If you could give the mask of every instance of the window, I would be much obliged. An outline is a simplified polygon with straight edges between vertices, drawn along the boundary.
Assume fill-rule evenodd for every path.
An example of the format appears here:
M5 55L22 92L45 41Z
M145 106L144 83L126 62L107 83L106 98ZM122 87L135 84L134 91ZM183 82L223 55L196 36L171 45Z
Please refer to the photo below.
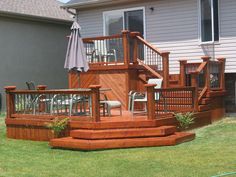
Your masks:
M132 31L139 31L143 36L144 34L144 8L137 8L133 9L130 9L116 10L104 12L104 35L111 35L118 34L124 29L126 29Z
M201 17L201 42L208 42L215 41L219 41L219 19L218 4L218 0L200 0L200 7L201 13L200 11Z

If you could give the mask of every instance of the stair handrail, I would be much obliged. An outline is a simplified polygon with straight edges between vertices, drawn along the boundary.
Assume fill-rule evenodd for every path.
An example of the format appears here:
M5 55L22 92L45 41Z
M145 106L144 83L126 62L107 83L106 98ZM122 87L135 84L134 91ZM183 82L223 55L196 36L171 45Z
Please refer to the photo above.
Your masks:
M147 70L152 73L155 77L163 79L163 77L153 69L147 65L139 59L137 59L137 60L140 66L141 65L142 66Z
M166 88L169 86L169 56L170 52L161 51L161 50L156 47L152 44L147 41L142 37L141 36L139 32L131 32L130 35L134 42L133 49L133 65L138 64L142 65L146 69L159 78L163 78L163 87ZM162 76L149 66L152 66L150 65L157 67L157 71L158 70L163 72L163 76ZM148 60L149 64L142 62L139 61L145 60L143 59L148 58ZM141 56L138 55L140 54Z

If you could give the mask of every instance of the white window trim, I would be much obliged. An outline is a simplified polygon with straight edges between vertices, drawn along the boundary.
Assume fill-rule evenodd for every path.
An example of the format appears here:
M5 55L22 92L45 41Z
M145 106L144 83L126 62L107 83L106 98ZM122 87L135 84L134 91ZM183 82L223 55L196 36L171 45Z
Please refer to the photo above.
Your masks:
M145 40L146 38L146 16L145 7L136 7L134 8L118 9L119 10L104 11L103 14L103 33L104 37L106 34L106 30L105 17L108 14L114 13L118 13L122 12L123 14L123 29L125 29L124 12L127 11L143 10L143 30L144 34L143 35Z
M218 41L214 41L214 17L213 12L214 14L213 9L213 0L211 0L211 9L212 25L212 41L204 41L203 43L202 38L202 34L201 19L202 18L201 15L201 0L198 0L198 15L199 19L198 21L199 31L198 29L199 33L199 45L203 45L214 44L219 45L220 43L221 38L220 37L220 31L221 33L220 25L221 27L220 22L220 0L218 0L218 21L219 35L219 39Z

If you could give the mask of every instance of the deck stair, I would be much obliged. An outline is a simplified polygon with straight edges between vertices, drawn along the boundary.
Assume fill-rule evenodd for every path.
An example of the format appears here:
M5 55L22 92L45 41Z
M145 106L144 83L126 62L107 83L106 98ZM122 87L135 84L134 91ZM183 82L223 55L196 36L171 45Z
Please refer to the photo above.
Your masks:
M83 150L94 150L107 149L124 148L139 147L162 146L167 146L174 145L195 139L195 134L191 133L181 132L177 132L176 127L174 126L161 126L153 127L151 124L149 127L145 126L134 127L132 128L126 128L126 126L118 128L102 129L76 129L70 131L70 137L59 138L57 139L52 139L50 142L50 146L54 148L70 149Z

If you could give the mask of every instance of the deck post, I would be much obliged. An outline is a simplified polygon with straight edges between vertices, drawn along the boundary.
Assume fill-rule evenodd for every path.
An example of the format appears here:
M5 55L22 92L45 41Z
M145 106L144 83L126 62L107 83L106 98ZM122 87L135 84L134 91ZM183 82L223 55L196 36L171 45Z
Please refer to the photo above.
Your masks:
M189 73L191 74L191 86L194 87L195 87L195 89L193 93L193 107L195 112L198 112L198 80L197 78L199 73L197 72L193 72Z
M187 60L179 60L180 66L180 86L184 87L185 85L186 87L186 80L185 65L187 64Z
M101 85L90 85L89 88L90 88L92 93L91 97L92 101L91 99L92 106L91 104L92 108L92 121L95 122L100 122L100 96L99 90L101 87Z
M154 87L157 85L153 84L146 84L145 86L147 90L147 118L148 120L152 120L155 119L155 100L154 91Z
M163 52L161 53L162 59L163 75L163 88L168 88L169 86L169 56L170 52Z
M206 78L205 83L206 88L207 86L207 91L209 92L211 88L210 81L210 58L212 58L208 56L205 56L201 57L204 62L207 62L207 64L205 68L205 80Z
M217 59L220 63L221 64L220 67L220 79L219 77L220 85L220 89L225 90L225 72L224 74L225 70L225 66L226 58L217 58Z
M129 62L130 58L130 51L129 40L129 36L130 32L127 30L123 30L122 33L123 46L124 56L123 54L124 58L124 65L127 66L128 66L130 61Z
M9 92L16 90L16 86L7 86L5 87L4 87L6 94L6 110L7 108L6 114L6 118L11 118L11 114L13 114L15 110L14 97L14 95Z
M138 64L138 60L137 62L138 56L138 42L136 37L139 36L141 36L140 32L131 32L130 35L134 42L133 45L133 64L136 65Z
M45 112L45 103L43 102L39 102L39 111L41 112ZM45 85L38 85L37 88L38 91L41 91L46 90L47 86ZM46 99L46 97L47 96L43 95L39 98L42 99Z

